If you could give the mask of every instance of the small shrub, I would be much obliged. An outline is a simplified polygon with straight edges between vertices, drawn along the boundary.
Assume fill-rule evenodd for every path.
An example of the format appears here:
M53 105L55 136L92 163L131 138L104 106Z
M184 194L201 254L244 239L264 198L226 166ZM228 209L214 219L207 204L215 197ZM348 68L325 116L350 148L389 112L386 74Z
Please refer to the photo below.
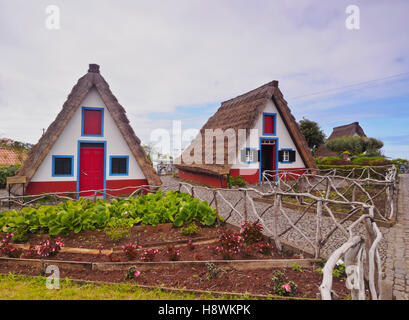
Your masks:
M129 260L135 259L136 258L138 254L138 250L142 248L142 246L138 245L135 243L128 243L130 244L123 245L122 248L125 254Z
M243 238L244 243L249 244L253 244L262 241L263 237L263 236L262 232L263 228L261 224L256 222L257 221L251 222L246 221L242 223L240 231L240 234Z
M180 250L178 249L176 249L175 245L167 245L167 256L170 261L176 261L180 260Z
M182 228L181 229L180 233L186 236L191 236L197 234L199 231L200 233L200 227L199 227L194 223L192 223L187 226Z
M237 186L243 188L247 187L247 183L240 175L235 177L229 175L227 183L228 188L231 188L233 186Z
M126 281L127 280L132 279L134 279L140 276L141 275L140 271L137 270L135 266L133 266L129 268L125 276Z
M275 293L282 296L294 296L297 288L297 286L294 282L290 281L287 281L286 277L285 276L282 272L278 270L274 270L272 275L271 280L273 284L273 289L274 293Z
M105 228L105 233L113 242L117 242L126 237L129 237L132 225L132 223L126 219L119 219L114 217L108 222L106 230Z
M302 272L303 272L303 270L301 266L299 266L295 261L291 266L293 271Z
M21 256L21 258L32 259L37 258L38 254L37 256L37 250L33 247L30 244L30 248L24 252Z
M37 252L38 256L43 257L48 257L56 255L61 249L64 245L64 241L59 237L55 240L46 240L40 244L38 248L37 247Z
M1 239L1 244L0 249L1 255L12 258L19 258L23 252L23 250L19 248L17 248L11 244L10 243L14 235L13 233L5 233L4 237L5 238Z
M158 249L153 248L151 249L145 249L142 254L140 258L142 260L146 262L152 262L155 258L159 251Z
M214 245L216 246L211 247L216 253L222 255L223 259L231 259L233 255L240 253L243 246L244 241L240 234L236 232L232 233L232 232L226 230L226 229L222 227L217 230L219 237L219 245Z
M217 278L220 272L223 271L223 270L219 268L213 263L207 262L206 265L207 270L206 277L209 280L215 278Z

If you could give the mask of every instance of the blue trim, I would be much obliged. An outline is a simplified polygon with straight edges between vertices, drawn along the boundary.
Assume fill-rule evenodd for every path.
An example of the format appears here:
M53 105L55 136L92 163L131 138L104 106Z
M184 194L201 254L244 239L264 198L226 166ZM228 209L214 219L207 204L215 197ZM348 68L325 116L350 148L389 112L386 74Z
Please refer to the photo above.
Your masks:
M279 139L277 138L260 137L259 140L260 159L259 164L259 183L261 183L261 173L262 155L262 145L261 141L264 140L275 140L276 142L275 147L276 145L276 163L275 170L278 170L278 153ZM278 175L276 175L276 181L278 181Z
M52 177L73 177L74 165L74 156L70 155L53 155L52 158ZM55 165L55 159L58 158L70 158L71 160L71 173L69 174L56 174L54 173Z
M77 200L79 197L78 193L79 191L79 181L80 173L79 175L80 167L80 147L81 143L99 143L104 144L104 181L103 188L105 191L106 187L106 160L107 148L106 149L107 144L106 141L84 140L78 140L77 143ZM106 196L104 193L104 198L105 200Z
M262 125L262 135L273 136L277 135L276 134L276 130L277 114L275 113L267 113L263 112ZM273 133L265 133L265 128L264 124L265 120L265 115L269 115L273 116L274 122L274 128Z
M248 162L246 161L241 163L249 164L253 163L257 163L259 161L251 161L253 162L248 161ZM244 150L244 149L247 150L257 150L257 148L246 147L246 148L241 149Z
M81 136L90 136L99 137L103 137L104 131L104 108L88 107L83 106L82 108L81 127ZM84 110L97 110L101 111L101 134L97 135L89 134L84 134Z
M295 162L296 161L282 161L279 163L291 164ZM284 151L286 150L291 151L295 151L294 149L290 148L283 148L281 149L280 150L280 151Z
M110 156L110 164L109 175L112 176L128 176L129 174L129 156L125 155L127 156ZM122 174L113 174L112 171L112 159L114 158L125 158L126 160L126 173Z

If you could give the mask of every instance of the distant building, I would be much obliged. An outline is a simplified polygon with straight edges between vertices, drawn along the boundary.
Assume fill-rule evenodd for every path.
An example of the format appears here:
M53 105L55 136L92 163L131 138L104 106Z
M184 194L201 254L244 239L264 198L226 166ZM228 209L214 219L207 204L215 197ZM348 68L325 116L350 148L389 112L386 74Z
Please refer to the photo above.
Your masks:
M0 166L9 165L13 165L22 164L26 158L27 157L26 153L17 151L10 149L4 148L0 148Z
M362 128L359 124L359 122L353 122L353 123L336 127L333 128L333 131L329 137L327 141L342 137L358 136L365 137L367 137L366 136ZM317 158L318 157L324 157L337 156L337 152L331 151L326 147L326 144L322 144L318 149L316 153Z

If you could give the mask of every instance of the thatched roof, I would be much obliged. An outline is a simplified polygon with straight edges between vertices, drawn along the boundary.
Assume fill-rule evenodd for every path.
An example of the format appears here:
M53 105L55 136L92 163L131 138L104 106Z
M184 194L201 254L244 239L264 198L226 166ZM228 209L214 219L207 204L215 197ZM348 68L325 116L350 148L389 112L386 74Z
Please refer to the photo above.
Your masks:
M201 172L209 174L218 175L229 174L232 164L228 163L228 154L227 139L224 139L224 157L224 164L205 164L205 129L221 129L224 131L230 128L234 130L236 137L236 158L238 152L237 141L238 129L246 129L246 135L249 136L250 130L254 128L259 117L262 113L269 101L273 100L277 108L279 113L285 124L302 158L306 166L310 168L317 168L306 141L297 122L292 114L282 93L278 87L278 81L272 81L258 88L232 99L222 102L221 106L215 114L209 118L207 122L200 131L202 138L202 164L185 164L183 163L175 165L180 169L193 172ZM197 137L188 148L183 152L189 152L192 156L194 146L198 142ZM213 155L213 163L216 163L216 156L215 151L217 146L214 142Z
M353 123L336 127L334 127L332 132L327 141L342 137L350 136L354 136L357 135L362 137L366 137L366 136L362 128L359 124L359 122L353 122ZM318 148L316 155L321 157L325 157L336 156L337 154L336 152L328 150L325 143Z
M120 131L136 160L147 180L150 185L156 186L161 185L161 180L151 165L142 146L140 140L135 134L129 123L125 110L118 102L118 101L111 91L108 84L99 72L99 65L90 63L88 73L81 77L73 88L62 108L60 112L36 145L32 147L24 164L17 174L27 177L27 183L31 180L40 165L47 155L86 96L91 89L95 88L98 92L105 105Z
M353 123L336 127L333 128L333 131L329 137L328 140L330 140L341 137L358 135L362 137L366 137L366 136L362 128L359 124L359 122L353 122Z

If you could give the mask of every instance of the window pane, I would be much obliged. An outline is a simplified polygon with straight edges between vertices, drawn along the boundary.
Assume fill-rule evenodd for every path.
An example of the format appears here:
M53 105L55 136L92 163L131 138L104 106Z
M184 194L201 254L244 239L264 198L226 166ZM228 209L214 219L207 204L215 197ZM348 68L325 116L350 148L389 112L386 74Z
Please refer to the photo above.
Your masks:
M54 158L54 174L57 175L71 175L72 173L72 160L71 158L67 158L57 157L59 158Z
M111 169L111 174L127 174L127 158L123 157L124 158L112 158Z
M84 109L83 118L84 116L83 122L84 120L83 127L83 134L88 135L101 135L102 114L101 110L94 110Z
M274 134L274 116L272 115L264 115L264 134Z

